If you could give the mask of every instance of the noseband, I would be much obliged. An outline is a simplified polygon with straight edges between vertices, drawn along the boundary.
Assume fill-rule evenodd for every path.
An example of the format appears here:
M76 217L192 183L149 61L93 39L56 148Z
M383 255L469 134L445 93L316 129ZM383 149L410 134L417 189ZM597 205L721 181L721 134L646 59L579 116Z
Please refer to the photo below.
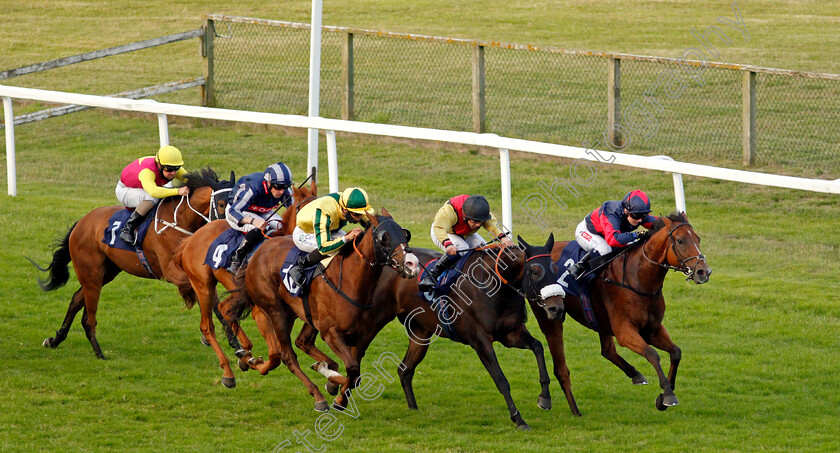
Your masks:
M370 267L381 266L388 266L400 273L404 273L405 269L403 264L396 260L394 256L401 252L405 254L412 253L412 249L403 241L398 242L388 250L380 244L380 240L387 231L382 230L387 226L393 228L391 224L397 225L396 231L401 229L394 219L386 219L373 228L374 255L375 261L372 262L367 260L357 247L357 241L353 241L354 250ZM392 241L394 234L392 234Z

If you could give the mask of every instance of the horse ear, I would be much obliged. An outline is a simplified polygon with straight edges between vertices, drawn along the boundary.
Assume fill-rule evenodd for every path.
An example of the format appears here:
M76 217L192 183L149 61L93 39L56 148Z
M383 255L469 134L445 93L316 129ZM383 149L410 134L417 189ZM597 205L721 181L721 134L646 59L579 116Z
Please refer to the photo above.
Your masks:
M391 217L391 216L385 207L382 207L380 213L381 211L381 215L389 217Z
M229 183L231 188L233 188L235 185L236 180L235 173L234 171L231 171Z
M554 241L554 239L553 232L551 232L549 237L545 245L545 248L549 250L549 252L553 249Z
M517 235L517 239L519 243L519 244L524 245L525 248L529 248L531 247L521 236Z

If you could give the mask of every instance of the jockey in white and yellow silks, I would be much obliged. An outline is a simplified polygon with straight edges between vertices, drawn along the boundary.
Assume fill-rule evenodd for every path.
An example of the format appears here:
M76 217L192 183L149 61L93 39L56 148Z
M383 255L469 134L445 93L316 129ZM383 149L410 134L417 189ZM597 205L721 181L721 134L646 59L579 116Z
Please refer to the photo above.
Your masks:
M126 208L136 208L120 231L120 238L129 244L134 244L136 240L136 228L140 226L157 203L163 198L179 195L189 195L189 188L185 186L177 187L171 187L174 179L185 182L184 176L188 173L183 167L183 160L179 149L172 146L164 146L159 149L155 156L148 156L137 159L124 168L115 190L118 199Z
M310 253L304 256L289 271L289 275L292 281L299 285L303 282L304 268L315 265L328 256L335 255L344 244L353 240L363 232L363 228L355 228L347 233L340 229L350 223L359 223L364 226L368 223L365 219L366 214L374 215L374 211L370 206L367 193L362 189L357 187L351 187L340 193L333 193L320 197L306 205L298 212L296 227L292 235L294 244L301 250Z

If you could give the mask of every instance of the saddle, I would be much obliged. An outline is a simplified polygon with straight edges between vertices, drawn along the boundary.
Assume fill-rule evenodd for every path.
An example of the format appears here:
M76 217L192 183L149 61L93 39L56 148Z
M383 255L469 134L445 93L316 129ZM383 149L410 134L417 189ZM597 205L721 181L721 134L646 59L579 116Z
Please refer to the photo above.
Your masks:
M133 244L129 244L122 240L119 236L120 231L134 210L126 208L127 209L121 209L114 213L109 219L103 234L101 242L106 244L110 247L135 252L137 248ZM156 206L140 226L136 229L137 244L141 244L154 219L158 207Z

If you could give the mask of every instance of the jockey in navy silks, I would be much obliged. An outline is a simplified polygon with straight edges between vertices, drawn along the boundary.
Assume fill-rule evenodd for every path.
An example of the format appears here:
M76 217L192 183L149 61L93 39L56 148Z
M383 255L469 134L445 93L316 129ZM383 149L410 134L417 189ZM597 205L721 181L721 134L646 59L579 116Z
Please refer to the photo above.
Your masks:
M656 218L649 214L651 210L649 198L646 193L640 190L630 191L622 200L613 200L607 201L584 218L577 227L575 233L577 243L587 252L579 262L570 267L569 272L577 280L588 268L588 262L593 254L597 256L603 256L609 253L615 248L625 247L639 238L639 233L635 231L640 225L649 230Z
M245 233L245 239L233 255L231 268L237 269L241 266L243 259L269 234L282 228L281 216L276 213L280 207L290 207L293 202L292 172L282 161L269 166L264 172L256 172L242 177L237 181L235 191L231 194L226 211L226 219L232 228Z

